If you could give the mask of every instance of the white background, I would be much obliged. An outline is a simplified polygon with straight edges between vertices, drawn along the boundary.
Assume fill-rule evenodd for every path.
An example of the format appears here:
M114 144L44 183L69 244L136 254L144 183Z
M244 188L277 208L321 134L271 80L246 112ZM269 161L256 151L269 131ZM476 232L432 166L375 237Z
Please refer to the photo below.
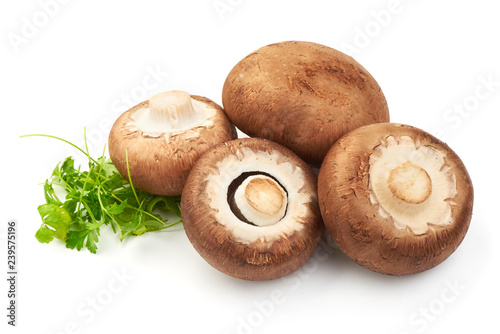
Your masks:
M493 332L498 330L499 268L499 174L500 51L498 11L492 0L459 1L403 0L313 1L213 0L197 1L69 1L3 1L0 7L1 37L0 88L2 121L1 142L1 268L6 276L6 220L17 219L19 234L18 328L6 326L7 284L3 277L0 286L1 331L11 333L252 333L306 333L323 332L354 333L440 333ZM475 186L474 214L468 234L458 250L440 266L421 274L397 278L374 273L355 264L335 249L326 259L325 251L288 278L264 282L252 282L235 279L212 269L193 249L181 228L128 239L122 243L109 229L102 229L98 255L65 249L63 243L39 244L33 235L41 223L36 207L44 202L41 183L48 177L57 162L76 152L59 142L43 138L18 139L21 134L47 133L80 143L86 125L92 154L99 156L112 122L126 109L156 93L176 88L208 97L219 103L225 76L240 59L261 46L284 40L303 40L321 43L348 52L376 78L387 98L392 121L410 124L440 136L458 153L467 166Z

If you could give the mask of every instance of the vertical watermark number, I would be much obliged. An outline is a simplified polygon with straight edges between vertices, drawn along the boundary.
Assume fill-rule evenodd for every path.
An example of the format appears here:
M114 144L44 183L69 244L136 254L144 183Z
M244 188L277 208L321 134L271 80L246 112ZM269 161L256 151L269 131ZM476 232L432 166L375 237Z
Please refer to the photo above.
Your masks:
M8 222L7 231L7 275L8 288L7 295L8 299L7 310L7 323L12 326L16 326L17 314L17 282L18 278L17 267L17 223L14 219Z

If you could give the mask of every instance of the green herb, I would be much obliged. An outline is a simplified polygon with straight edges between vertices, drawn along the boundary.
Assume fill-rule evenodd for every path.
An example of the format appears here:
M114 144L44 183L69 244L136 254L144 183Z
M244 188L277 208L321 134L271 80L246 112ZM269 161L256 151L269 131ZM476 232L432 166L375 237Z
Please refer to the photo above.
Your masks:
M92 158L88 151L85 131L84 130L85 150L64 139L54 136L39 134L26 135L21 137L41 136L60 140L76 148L88 158L88 171L82 171L80 167L75 168L73 158L69 157L55 166L50 178L44 182L44 193L46 204L39 205L38 210L43 223L34 236L42 243L50 243L55 237L65 242L67 248L80 250L85 247L92 253L96 253L101 228L104 224L110 226L115 233L119 233L121 242L127 235L140 235L146 232L161 230L181 223L180 216L180 197L170 197L156 196L134 188L132 182L128 168L128 152L127 161L128 180L123 178L110 160L103 155L97 159ZM180 220L170 224L157 210L174 213ZM62 188L65 197L61 200L56 194L57 187Z

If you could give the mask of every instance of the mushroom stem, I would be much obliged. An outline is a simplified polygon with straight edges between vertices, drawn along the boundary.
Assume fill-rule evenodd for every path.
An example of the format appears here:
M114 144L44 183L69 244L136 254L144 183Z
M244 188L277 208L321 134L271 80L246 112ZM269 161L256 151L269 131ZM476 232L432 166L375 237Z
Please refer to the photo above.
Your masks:
M388 186L394 196L403 201L410 204L419 204L424 202L430 195L432 191L432 182L427 172L423 169L412 164L412 163L408 161L391 170L388 182Z
M190 94L183 91L168 91L154 96L149 99L150 114L151 120L161 124L168 125L170 129L180 129L185 127L192 123L198 116L192 103Z
M273 225L280 221L286 213L287 201L287 195L284 189L273 179L265 175L257 175L248 177L238 188L235 193L234 200L237 207L246 220L257 226L266 226Z

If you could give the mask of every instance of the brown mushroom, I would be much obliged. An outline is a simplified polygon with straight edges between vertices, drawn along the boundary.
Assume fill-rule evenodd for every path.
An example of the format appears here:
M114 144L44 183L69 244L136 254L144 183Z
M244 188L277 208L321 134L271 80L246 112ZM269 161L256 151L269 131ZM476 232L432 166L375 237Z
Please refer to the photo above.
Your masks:
M380 87L368 71L352 58L336 50L323 45L300 41L287 41L262 47L249 55L236 64L227 77L223 89L222 100L225 111L236 127L251 137L266 138L281 144L293 151L306 162L319 166L327 152L334 142L343 135L356 128L368 124L389 121L388 106Z
M309 166L289 150L271 141L255 138L245 138L223 143L207 151L197 162L190 173L181 197L181 213L186 234L196 250L210 265L224 273L239 278L250 280L265 280L277 278L287 275L300 268L313 254L319 242L323 227L317 201L317 193L316 176Z
M150 100L137 105L124 113L117 119L112 128L109 137L109 153L114 165L124 178L128 179L127 164L126 158L128 153L130 175L134 186L149 193L168 196L176 196L181 194L184 184L191 169L198 157L207 150L217 144L237 138L236 130L219 105L207 98L193 95L180 91L170 91L153 96Z
M321 213L326 226L333 239L344 253L360 265L377 272L392 275L405 275L421 272L434 267L450 256L463 240L471 220L473 204L473 188L471 180L462 161L446 144L422 130L406 125L386 123L368 125L357 129L344 136L336 142L326 156L319 173L319 197Z

